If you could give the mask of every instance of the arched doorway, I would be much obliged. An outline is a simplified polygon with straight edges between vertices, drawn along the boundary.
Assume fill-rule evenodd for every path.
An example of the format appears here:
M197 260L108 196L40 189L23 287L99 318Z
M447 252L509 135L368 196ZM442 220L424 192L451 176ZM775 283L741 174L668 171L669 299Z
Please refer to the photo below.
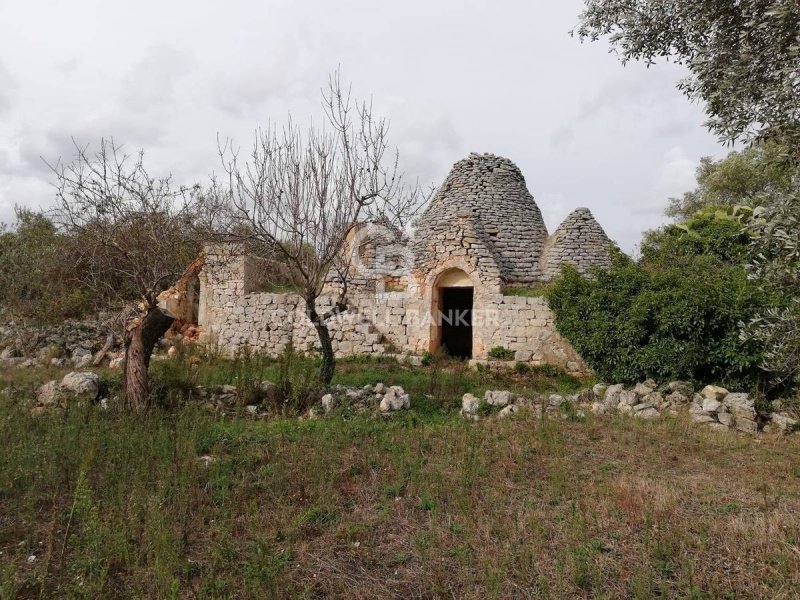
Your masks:
M432 313L434 321L431 350L443 349L451 356L468 359L472 357L473 335L472 318L474 295L473 283L467 274L460 269L455 268L444 272L439 276L432 292Z

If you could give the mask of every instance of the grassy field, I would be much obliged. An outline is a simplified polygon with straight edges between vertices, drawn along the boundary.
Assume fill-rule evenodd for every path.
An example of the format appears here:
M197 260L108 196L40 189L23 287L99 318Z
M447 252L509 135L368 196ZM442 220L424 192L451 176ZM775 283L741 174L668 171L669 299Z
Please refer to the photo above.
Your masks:
M800 594L800 440L699 431L680 419L646 423L623 417L575 420L519 418L464 423L455 412L462 392L503 387L526 391L576 388L580 382L549 372L506 375L467 372L453 365L412 370L390 363L343 363L337 378L344 384L397 383L412 392L412 411L384 419L340 413L321 420L219 418L190 405L177 406L178 391L196 383L244 383L275 371L274 363L249 362L195 367L154 365L164 400L175 404L141 418L79 405L60 415L33 419L19 402L56 371L0 374L4 394L0 406L0 598L655 598L797 598Z

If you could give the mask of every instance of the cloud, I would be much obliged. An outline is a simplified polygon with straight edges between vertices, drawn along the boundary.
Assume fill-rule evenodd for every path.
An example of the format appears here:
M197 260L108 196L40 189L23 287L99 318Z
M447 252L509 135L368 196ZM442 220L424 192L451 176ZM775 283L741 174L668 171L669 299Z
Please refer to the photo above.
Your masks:
M145 111L150 112L172 102L177 83L188 75L195 64L193 57L189 52L167 43L160 43L149 46L142 57L127 71L120 84L119 96L122 109L137 112Z
M10 111L12 107L13 98L18 86L17 82L5 65L1 59L0 61L0 115L1 115Z

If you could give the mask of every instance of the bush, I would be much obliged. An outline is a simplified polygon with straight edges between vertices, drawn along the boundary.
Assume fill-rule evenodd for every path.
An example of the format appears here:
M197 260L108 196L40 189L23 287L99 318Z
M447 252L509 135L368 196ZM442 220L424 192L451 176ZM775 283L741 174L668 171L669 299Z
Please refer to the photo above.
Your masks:
M500 346L492 347L488 353L488 357L500 360L513 360L515 355L513 351L504 347Z
M632 382L652 378L657 380L688 379L700 382L719 382L733 386L758 384L764 375L758 368L760 354L757 346L739 341L739 323L746 321L767 303L765 296L748 278L744 267L724 263L714 256L698 256L675 267L660 265L658 269L649 269L618 253L613 257L611 269L597 272L594 280L583 278L573 267L566 267L549 293L550 305L555 314L557 328L573 345L599 377L609 381Z

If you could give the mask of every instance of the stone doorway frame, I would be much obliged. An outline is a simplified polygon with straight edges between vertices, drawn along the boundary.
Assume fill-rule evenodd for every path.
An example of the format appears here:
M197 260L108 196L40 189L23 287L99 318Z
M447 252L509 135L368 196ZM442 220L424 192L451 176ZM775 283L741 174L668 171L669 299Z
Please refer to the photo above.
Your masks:
M430 315L431 319L429 351L434 352L440 349L442 344L442 327L440 320L443 290L449 288L472 288L472 310L475 311L478 287L468 273L459 266L448 266L441 269L434 277L430 292ZM475 341L475 330L473 325L472 330L472 346L474 355Z

